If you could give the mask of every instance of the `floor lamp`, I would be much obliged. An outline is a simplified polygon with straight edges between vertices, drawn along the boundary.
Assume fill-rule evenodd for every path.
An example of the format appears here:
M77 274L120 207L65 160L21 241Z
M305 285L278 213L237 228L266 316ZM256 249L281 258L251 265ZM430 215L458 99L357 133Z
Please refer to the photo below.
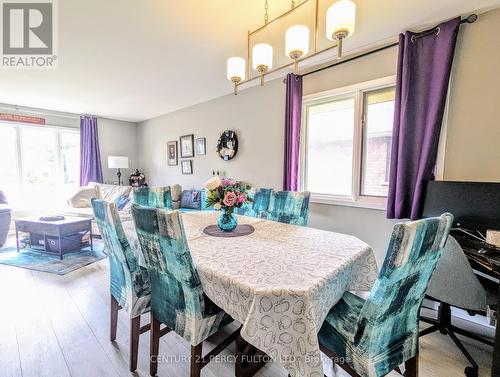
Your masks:
M120 169L128 169L129 167L129 162L128 157L124 156L108 156L108 168L113 169L118 169L117 173L118 181L118 185L121 185L121 173Z

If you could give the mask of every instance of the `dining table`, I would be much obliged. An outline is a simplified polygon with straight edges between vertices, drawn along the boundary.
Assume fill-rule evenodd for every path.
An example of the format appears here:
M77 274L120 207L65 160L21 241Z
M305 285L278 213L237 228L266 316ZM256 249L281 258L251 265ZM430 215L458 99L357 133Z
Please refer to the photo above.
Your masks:
M318 229L237 215L238 223L251 225L254 229L253 233L238 237L217 237L204 233L205 227L216 224L220 211L198 211L181 214L189 248L206 296L241 324L241 338L264 355L281 364L292 377L304 376L320 377L324 375L318 336L319 331L328 313L346 291L369 291L376 279L378 272L376 261L371 246L353 236ZM133 223L127 222L123 227L133 248L139 248ZM240 361L236 366L236 376L253 375L252 363L244 363ZM248 367L247 374L242 364Z

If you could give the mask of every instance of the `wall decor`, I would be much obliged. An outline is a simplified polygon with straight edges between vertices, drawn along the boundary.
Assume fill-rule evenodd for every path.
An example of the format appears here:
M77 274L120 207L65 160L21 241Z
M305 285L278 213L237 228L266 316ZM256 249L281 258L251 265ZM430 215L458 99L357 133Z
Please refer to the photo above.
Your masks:
M181 162L181 166L182 174L193 174L192 165L192 160L184 160L182 161Z
M206 155L206 138L197 138L195 143L196 149L196 155Z
M177 145L177 141L170 141L168 142L167 143L167 157L168 165L171 166L177 166L178 164Z
M185 135L180 137L180 152L181 158L195 157L194 156L194 136L195 135L191 134L189 135Z
M218 140L217 147L217 153L222 159L226 161L230 160L235 157L238 149L238 140L235 132L231 130L225 130L221 135Z

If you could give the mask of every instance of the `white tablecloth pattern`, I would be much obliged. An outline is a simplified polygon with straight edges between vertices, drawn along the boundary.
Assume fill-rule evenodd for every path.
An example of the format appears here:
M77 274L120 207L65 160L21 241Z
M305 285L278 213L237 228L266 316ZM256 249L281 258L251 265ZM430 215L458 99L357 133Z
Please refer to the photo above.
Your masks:
M323 372L317 334L328 312L338 301L346 290L370 290L377 276L377 266L372 250L367 244L352 236L242 216L238 216L239 223L253 224L255 231L252 235L235 238L216 238L202 233L207 225L215 224L219 212L194 212L182 214L190 249L206 295L235 319L243 324L241 334L245 340L265 352L285 367L292 377L301 376L323 377ZM125 232L134 239L133 231L128 225Z

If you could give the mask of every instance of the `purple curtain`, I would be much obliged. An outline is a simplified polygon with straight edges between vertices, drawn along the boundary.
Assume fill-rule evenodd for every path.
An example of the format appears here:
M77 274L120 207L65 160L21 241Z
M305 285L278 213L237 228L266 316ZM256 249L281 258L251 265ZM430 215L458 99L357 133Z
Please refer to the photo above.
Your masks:
M387 213L387 218L405 218L416 219L421 216L422 207L423 183L433 179L437 156L439 138L457 35L461 18L457 18L441 24L433 31L418 33L407 32L399 36L399 50L393 134Z
M285 122L284 160L283 189L289 191L297 191L298 187L298 178L300 133L301 121L302 97L302 76L296 75L291 73L287 75L286 84L286 99Z
M90 116L82 116L80 120L80 186L86 186L90 181L102 183L103 181L98 135L97 118Z

